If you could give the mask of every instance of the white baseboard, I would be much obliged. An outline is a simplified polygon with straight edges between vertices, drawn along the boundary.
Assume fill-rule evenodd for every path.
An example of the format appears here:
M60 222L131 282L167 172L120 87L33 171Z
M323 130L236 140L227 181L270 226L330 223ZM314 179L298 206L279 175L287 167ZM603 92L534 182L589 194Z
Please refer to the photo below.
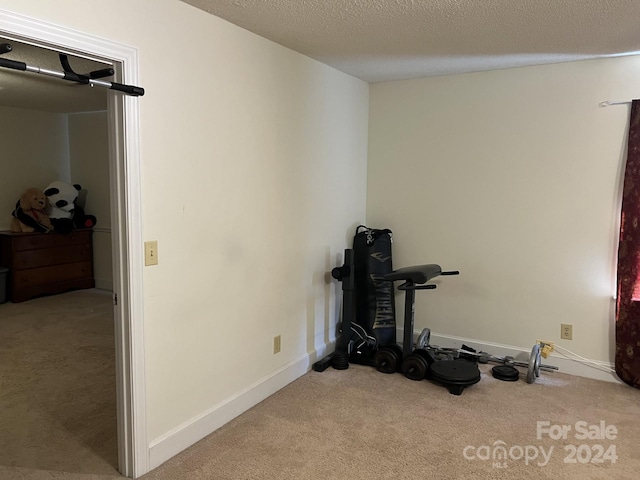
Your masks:
M212 407L208 410L177 427L151 442L149 446L149 464L150 470L156 468L174 456L208 435L306 373L311 369L312 356L307 354L299 359L291 362L228 399Z
M94 278L95 286L95 288L102 290L111 291L112 293L113 289L113 281L109 279L109 280L104 279Z
M454 348L459 348L464 344L477 350L500 356L511 356L520 361L528 362L533 344L527 349L519 347L442 334L432 332L429 344L443 347ZM559 367L557 372L616 383L623 383L616 375L605 370L613 370L615 364L588 359L603 368L588 365L554 353L543 359L541 363ZM403 339L403 328L397 328L397 339ZM421 332L414 330L414 341L416 341ZM553 373L542 372L541 375L553 375Z

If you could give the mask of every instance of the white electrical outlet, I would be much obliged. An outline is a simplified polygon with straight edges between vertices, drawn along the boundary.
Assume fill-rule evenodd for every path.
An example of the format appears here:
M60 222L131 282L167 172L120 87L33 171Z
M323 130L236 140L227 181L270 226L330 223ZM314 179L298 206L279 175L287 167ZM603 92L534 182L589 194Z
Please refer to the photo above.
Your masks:
M570 340L572 340L572 329L573 325L571 324L561 324L561 339Z

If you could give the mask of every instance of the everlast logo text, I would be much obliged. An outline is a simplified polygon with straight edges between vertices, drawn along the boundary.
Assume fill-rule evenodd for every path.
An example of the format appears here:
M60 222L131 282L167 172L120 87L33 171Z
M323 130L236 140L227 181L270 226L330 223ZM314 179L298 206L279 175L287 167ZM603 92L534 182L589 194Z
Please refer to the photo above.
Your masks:
M376 300L376 314L373 326L374 329L391 327L395 326L395 319L393 307L393 283L388 281L384 281L382 275L371 274L370 277L371 281L375 288Z

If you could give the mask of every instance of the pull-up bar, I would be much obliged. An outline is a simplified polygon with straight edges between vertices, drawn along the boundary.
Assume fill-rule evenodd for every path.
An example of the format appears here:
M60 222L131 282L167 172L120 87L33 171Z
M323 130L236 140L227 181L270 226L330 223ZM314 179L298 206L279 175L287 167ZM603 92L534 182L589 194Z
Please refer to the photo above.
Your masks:
M61 65L64 71L62 72L47 69L28 65L22 62L6 59L0 57L0 67L29 72L58 78L82 84L107 88L122 92L129 95L136 96L143 96L145 92L145 88L101 80L98 79L106 77L115 75L115 72L112 68L108 68L91 72L87 74L79 74L73 71L69 63L67 55L63 54L59 54ZM0 55L7 53L13 50L12 46L7 43L0 43Z

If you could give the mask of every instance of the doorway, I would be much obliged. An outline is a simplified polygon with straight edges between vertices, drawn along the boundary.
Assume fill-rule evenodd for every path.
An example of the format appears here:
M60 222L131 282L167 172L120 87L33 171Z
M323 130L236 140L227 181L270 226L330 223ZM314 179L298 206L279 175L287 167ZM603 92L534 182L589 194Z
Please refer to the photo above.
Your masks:
M10 277L14 285L10 303L0 306L0 375L2 382L0 403L0 465L11 469L5 475L27 469L46 470L88 474L114 474L118 468L115 365L115 345L112 296L113 290L107 109L107 95L104 89L77 88L74 84L8 70L0 72L0 131L4 132L3 153L0 157L0 204L7 212L27 187L46 190L51 183L61 181L70 187L68 201L75 190L70 184L82 186L75 203L99 220L93 229L58 235L1 237L4 245L15 242L14 262L20 263L20 270ZM1 43L14 49L1 57L53 70L60 67L60 60L54 51L19 42L0 39ZM69 55L69 63L81 73L104 68L102 64ZM0 252L0 265L11 268L10 252ZM0 230L8 230L9 215L0 217ZM39 248L24 251L25 242L37 242ZM56 292L46 297L39 294Z
M137 478L148 471L148 446L146 432L143 330L142 248L139 149L139 99L107 91L107 115L109 147L109 162L113 283L113 306L115 339L118 469L123 475ZM3 38L112 65L116 73L113 80L123 83L137 84L137 51L133 48L47 22L0 10L0 34Z

